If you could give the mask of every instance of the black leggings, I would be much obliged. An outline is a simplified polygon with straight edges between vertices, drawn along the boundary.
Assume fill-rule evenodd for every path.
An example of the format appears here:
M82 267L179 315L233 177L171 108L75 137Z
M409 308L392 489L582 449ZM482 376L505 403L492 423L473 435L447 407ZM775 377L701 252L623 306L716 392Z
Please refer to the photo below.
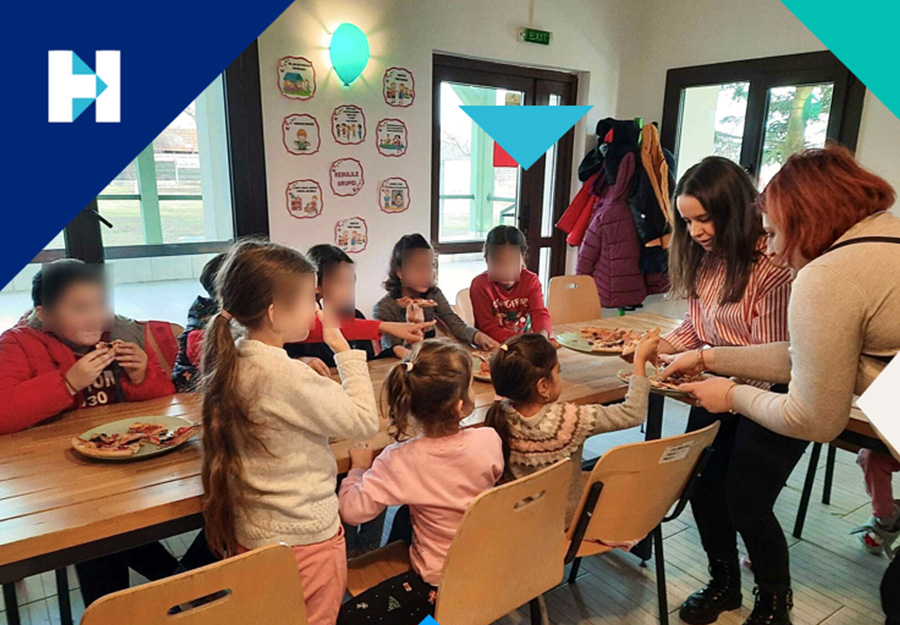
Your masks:
M900 625L900 555L897 555L889 566L883 578L881 585L881 590L882 606L886 616L886 625Z
M80 563L75 565L85 608L104 595L129 587L129 567L151 580L158 580L173 574L179 563L160 542L155 542L145 545Z
M402 574L389 579L353 598L342 605L336 625L364 625L368 624L397 625L417 625L427 616L435 614L436 588L428 584L414 571L408 571Z
M806 449L808 442L779 435L741 415L713 414L695 406L690 412L687 431L695 431L720 420L721 426L713 444L714 451L691 499L692 511L698 526L703 547L710 559L737 561L737 531L741 534L749 554L757 585L768 590L784 590L790 586L790 578L788 548L783 531L773 511L775 502L787 479Z

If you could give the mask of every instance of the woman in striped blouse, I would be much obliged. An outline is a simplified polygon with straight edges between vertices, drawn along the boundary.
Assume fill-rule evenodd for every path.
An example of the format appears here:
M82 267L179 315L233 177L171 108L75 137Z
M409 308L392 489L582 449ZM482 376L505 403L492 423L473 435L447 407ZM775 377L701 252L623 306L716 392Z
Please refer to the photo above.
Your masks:
M787 311L792 276L788 269L777 266L765 254L766 241L761 219L755 207L757 192L751 179L735 162L719 157L708 157L688 170L674 189L677 209L670 260L670 277L674 295L689 298L689 310L683 323L660 343L660 353L686 352L678 358L702 360L704 347L755 345L788 340ZM690 412L688 431L700 429L720 419L721 427L713 445L715 450L690 502L713 577L707 586L688 597L680 609L681 620L696 625L715 622L721 612L740 608L742 601L736 533L740 533L748 550L759 591L754 609L745 624L789 625L787 610L790 582L787 544L772 506L808 443L777 434L738 414L713 415L698 403Z

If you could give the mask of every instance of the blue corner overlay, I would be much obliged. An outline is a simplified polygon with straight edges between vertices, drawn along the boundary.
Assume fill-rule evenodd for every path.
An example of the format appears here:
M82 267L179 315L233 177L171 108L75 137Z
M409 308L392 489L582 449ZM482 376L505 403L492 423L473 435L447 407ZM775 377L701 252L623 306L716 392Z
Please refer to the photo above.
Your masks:
M257 0L253 3L204 0L158 0L151 5L108 0L85 2L17 2L6 5L0 31L5 84L16 86L0 103L6 124L3 142L7 158L0 172L4 195L0 233L0 287L4 286L60 231L290 5L290 0ZM71 123L48 123L48 51L73 50L72 75L94 75L97 50L120 50L121 122L96 123L91 99L80 94L73 98L73 113L82 113ZM104 92L108 86L98 79L94 96Z
M528 169L592 108L591 106L492 106L466 105L459 107L515 160L524 169Z
M419 625L439 625L435 619L431 616L427 616L422 620Z

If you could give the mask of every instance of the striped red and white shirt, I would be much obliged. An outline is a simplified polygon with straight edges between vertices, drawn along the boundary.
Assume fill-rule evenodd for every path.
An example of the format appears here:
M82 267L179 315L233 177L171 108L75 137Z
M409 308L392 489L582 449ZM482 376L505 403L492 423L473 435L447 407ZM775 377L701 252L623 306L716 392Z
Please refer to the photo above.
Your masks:
M707 254L701 262L697 283L697 297L689 299L689 309L682 324L663 338L680 352L707 346L742 346L789 341L787 314L792 279L789 268L779 266L764 255L765 241L763 237L757 249L764 253L753 266L742 298L737 302L721 304L720 298L726 275L726 259L720 255Z

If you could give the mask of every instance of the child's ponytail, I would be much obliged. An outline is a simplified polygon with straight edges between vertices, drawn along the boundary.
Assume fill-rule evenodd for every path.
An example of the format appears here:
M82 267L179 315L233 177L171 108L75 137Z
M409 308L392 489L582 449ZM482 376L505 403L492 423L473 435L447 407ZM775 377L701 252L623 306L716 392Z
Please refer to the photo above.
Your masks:
M501 481L509 481L512 477L509 468L509 462L511 451L510 441L511 435L509 424L506 413L506 409L503 404L504 399L495 399L489 408L485 418L485 426L493 428L496 432L501 440L502 444L502 451L504 459L504 471Z

